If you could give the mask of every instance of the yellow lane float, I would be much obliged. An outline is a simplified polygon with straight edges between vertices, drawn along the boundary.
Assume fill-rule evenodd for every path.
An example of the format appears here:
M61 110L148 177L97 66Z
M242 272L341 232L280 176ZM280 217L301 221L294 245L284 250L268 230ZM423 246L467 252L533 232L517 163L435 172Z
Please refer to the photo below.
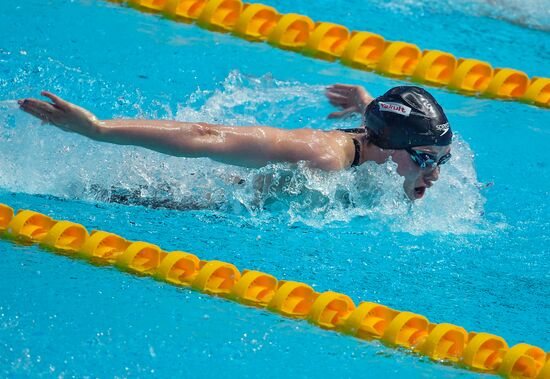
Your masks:
M231 31L237 22L242 11L243 5L240 0L212 0L208 1L197 19L198 24L207 28L213 28Z
M165 6L163 9L164 12L171 17L180 18L187 20L196 20L206 6L207 0L166 0Z
M535 77L530 79L524 72L507 68L493 68L489 63L475 59L455 58L452 54L437 50L427 50L423 52L414 44L399 41L395 42L386 41L382 36L368 31L350 31L345 26L329 22L315 22L309 17L293 13L281 15L274 7L257 3L243 3L239 0L127 0L133 7L150 12L159 12L170 18L186 22L195 21L203 27L211 30L228 32L251 41L266 41L270 44L286 50L293 50L313 57L331 61L339 60L342 64L364 70L373 70L381 74L419 82L438 87L445 87L469 96L478 96L521 101L542 107L550 107L550 79ZM125 2L121 0L106 0L117 3Z
M44 238L40 242L41 246L58 251L62 251L70 253L79 252L89 237L86 229L82 225L67 221L58 221L48 232Z
M229 294L236 282L240 279L241 275L237 268L232 264L220 261L214 260L209 262L201 261L201 267L196 277L192 283L192 287L200 291L215 295L223 296Z
M138 273L151 273L160 265L161 257L161 249L156 245L141 241L137 241L130 244L122 254L118 255L115 262L115 266Z
M315 23L315 27L311 34L304 48L304 52L322 58L336 58L341 56L348 42L350 33L349 33L348 29L340 25L326 22Z
M314 28L314 22L308 17L297 14L284 14L279 20L268 36L268 42L273 45L286 49L295 50L300 50L306 45L311 33Z
M0 232L1 232L5 231L12 218L13 218L14 212L12 208L6 205L2 204L0 204Z
M526 74L520 71L506 68L498 68L494 70L494 75L485 92L486 94L497 97L504 98L517 98L522 96L526 91L529 84L529 79Z
M351 37L340 58L343 64L366 69L374 69L379 60L381 59L386 47L386 42L382 36L369 32L353 31Z
M241 14L235 25L233 32L237 35L247 39L261 41L266 40L271 32L274 28L281 17L281 15L272 7L259 4L244 4L243 12Z
M31 242L29 243L39 242L46 236L51 228L55 225L56 221L47 216L40 213L29 210L20 210L11 220L7 226L5 231L8 236L23 242Z
M343 294L329 291L317 295L308 315L308 320L313 323L325 329L336 329L344 321L355 308L355 305L349 296Z
M458 362L463 353L468 337L468 332L463 328L452 324L442 323L440 324L430 325L430 330L428 336L423 340L418 348L418 351L431 358L437 360L446 360L456 362Z
M347 295L331 291L318 293L309 285L294 281L278 280L270 274L253 270L240 271L233 264L216 260L204 261L195 255L182 251L165 252L159 246L143 241L131 242L115 234L103 231L92 231L89 236L84 226L68 221L57 221L46 215L29 210L18 211L15 215L11 207L0 203L0 236L25 243L35 243L49 251L55 251L70 257L79 257L87 259L94 263L111 264L128 273L151 276L158 280L192 289L247 305L266 309L288 317L307 320L323 329L336 331L365 340L379 339L390 346L397 346L428 357L437 362L442 361L479 371L498 374L506 378L550 379L550 368L549 355L536 346L521 343L509 348L505 340L498 336L486 333L467 332L463 327L446 323L430 323L426 317L411 312L394 310L384 305L370 302L362 302L356 307L354 301Z
M414 79L437 85L445 85L449 84L456 68L457 62L456 58L452 55L445 52L433 50L425 50L422 55L421 59L412 75Z
M396 345L408 348L412 348L423 341L423 339L427 337L430 323L426 317L410 312L399 312L392 320L382 335L382 340L394 345Z
M108 263L114 263L118 257L125 252L130 243L130 242L115 234L102 231L98 231L94 230L82 247L80 254L86 258L98 258Z
M462 358L462 362L468 366L483 371L494 372L500 365L505 352L508 350L508 345L501 337L486 333L477 333L471 332L469 335L468 342L464 350Z
M190 286L198 274L200 267L200 259L195 255L179 251L173 251L164 255L164 257L161 262L154 275L156 279L165 281L175 285Z
M484 92L487 88L493 77L493 69L487 62L471 59L464 59L460 58L457 63L457 67L448 86L452 89L469 92Z
M243 270L241 278L237 282L231 290L230 295L234 300L245 304L265 307L273 297L277 288L278 282L276 278L271 275L262 272L251 270Z
M545 107L550 107L550 79L544 78L536 77L532 78L528 88L522 98L523 101L531 102L538 106Z
M345 321L342 327L343 332L347 333L362 339L381 339L387 327L399 312L380 304L369 302L362 302L356 309L352 311Z
M421 58L421 51L416 45L398 41L396 42L388 42L385 50L381 58L377 63L376 70L383 73L395 76L410 76L414 71Z
M312 288L306 284L292 281L279 281L279 286L276 292L267 307L274 311L289 317L304 318L309 314L316 294Z

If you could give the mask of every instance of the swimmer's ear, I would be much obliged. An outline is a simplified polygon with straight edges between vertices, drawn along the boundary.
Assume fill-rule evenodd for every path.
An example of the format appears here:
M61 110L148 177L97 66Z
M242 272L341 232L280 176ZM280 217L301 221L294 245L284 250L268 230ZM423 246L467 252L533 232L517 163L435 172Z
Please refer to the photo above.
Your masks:
M46 97L50 99L54 104L60 108L67 108L69 104L69 103L57 96L50 92L46 91L42 91L41 94L41 95Z

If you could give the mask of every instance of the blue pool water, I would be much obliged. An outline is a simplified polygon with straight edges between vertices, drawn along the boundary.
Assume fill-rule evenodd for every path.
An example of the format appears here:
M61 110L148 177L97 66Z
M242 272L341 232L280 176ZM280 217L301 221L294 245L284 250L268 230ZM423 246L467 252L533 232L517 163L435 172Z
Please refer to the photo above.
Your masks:
M0 202L81 223L89 229L100 229L160 245L164 250L186 250L206 259L226 260L240 267L265 271L280 279L298 280L313 285L317 291L332 290L348 294L357 302L367 300L423 314L433 322L451 322L472 330L499 334L511 344L526 342L550 350L550 172L547 149L550 138L550 111L518 103L471 98L436 89L431 90L445 109L458 136L453 148L454 159L442 169L442 177L421 202L412 205L403 199L400 180L391 163L383 166L365 165L356 172L325 174L278 164L259 170L247 170L208 161L168 157L141 149L101 144L45 126L19 111L15 99L36 95L46 88L95 112L101 118L125 117L162 118L242 125L264 124L287 128L308 127L326 129L356 125L358 119L333 122L324 117L333 110L323 96L323 86L337 82L362 84L375 95L402 82L246 41L102 1L86 0L30 0L19 3L0 1ZM107 268L0 241L0 377L216 377L220 376L264 377L474 377L478 374L438 364L409 353L346 337L297 321ZM522 8L513 1L463 3L415 1L401 3L349 1L344 7L325 0L313 2L266 1L282 12L296 12L418 44L422 48L439 48L463 57L485 59L497 67L513 67L537 76L550 76L549 17L544 2L533 2ZM262 175L273 179L257 187L252 184ZM243 185L234 184L234 177L247 179ZM273 184L287 179L278 192Z

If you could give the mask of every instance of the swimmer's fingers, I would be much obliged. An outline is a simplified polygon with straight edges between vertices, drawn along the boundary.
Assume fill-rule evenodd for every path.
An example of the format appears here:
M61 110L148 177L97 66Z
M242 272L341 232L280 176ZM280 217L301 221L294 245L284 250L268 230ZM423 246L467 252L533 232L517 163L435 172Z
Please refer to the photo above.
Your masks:
M53 104L58 107L62 109L67 109L70 105L71 104L56 95L48 91L43 91L42 90L41 95L46 97L52 100Z
M336 91L344 93L355 93L357 92L367 96L372 97L372 96L363 86L357 85L337 84L333 86L335 91Z
M349 95L327 90L325 94L329 100L345 100L349 98Z
M40 100L29 98L31 99L27 99L19 100L18 102L22 110L36 117L45 122L50 122L53 112L56 111L52 104Z
M354 95L358 90L359 86L348 85L340 84L336 84L331 86L327 87L327 93L337 94L343 96L349 97L350 96L354 96Z
M347 108L346 107L350 106L350 102L351 103L349 99L340 97L338 96L334 96L330 95L332 96L327 96L327 97L331 105Z
M355 104L354 98L348 95L348 96L337 93L327 91L326 95L330 103L335 106L346 108Z
M339 84L335 84L327 87L327 93L332 93L337 94L348 97L353 96L358 96L364 99L369 99L373 97L364 87L357 85Z
M330 113L327 117L330 118L341 118L349 115L357 111L357 107L353 106L345 109L344 110Z
M353 85L337 83L338 84L331 85L326 88L331 89L337 91L347 91L352 90L358 87L357 85Z
M62 123L62 121L65 111L61 109L53 104L43 101L36 99L24 99L18 101L21 109L39 119L44 123L50 123L55 125L64 129Z
M336 84L326 88L326 95L330 103L335 106L343 108L344 110L339 112L335 112L329 115L329 118L335 118L342 117L354 112L363 113L368 105L373 99L371 95L361 86L356 85Z

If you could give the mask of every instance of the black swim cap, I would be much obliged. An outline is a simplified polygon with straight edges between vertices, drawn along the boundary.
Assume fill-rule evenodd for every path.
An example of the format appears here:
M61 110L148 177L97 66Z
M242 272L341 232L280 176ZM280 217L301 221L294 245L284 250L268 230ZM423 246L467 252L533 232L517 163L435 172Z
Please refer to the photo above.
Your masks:
M434 145L441 146L450 145L452 138L452 132L444 111L432 95L422 88L414 86L399 86L391 89L383 95L376 98L366 107L364 122L365 127L369 130L369 139L380 148L389 149L401 149L409 147Z

